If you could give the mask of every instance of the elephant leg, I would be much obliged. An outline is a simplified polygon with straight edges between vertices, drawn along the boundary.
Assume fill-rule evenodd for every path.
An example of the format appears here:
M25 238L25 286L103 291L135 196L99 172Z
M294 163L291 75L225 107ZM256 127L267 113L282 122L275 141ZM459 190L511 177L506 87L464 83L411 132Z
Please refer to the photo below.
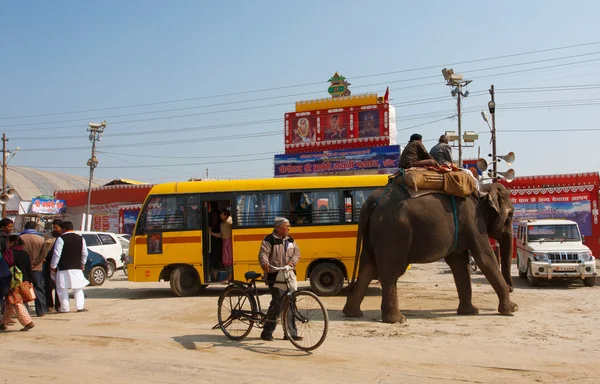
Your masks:
M382 301L381 305L382 315L382 321L385 323L405 323L407 318L400 312L399 307L397 291L397 282L400 276L402 276L406 270L407 264L400 269L399 273L393 271L386 276L384 275L380 276L380 279L382 287ZM392 261L392 258L387 259Z
M372 258L364 254L361 259L366 261L361 263L361 264L357 280L354 286L349 293L347 297L347 301L343 309L343 314L348 317L362 317L362 312L360 307L370 283L373 279L377 278L377 268ZM366 259L362 259L363 256Z
M499 299L499 303L498 312L504 315L508 315L514 312L518 311L518 306L510 300L510 289L501 273L496 257L492 249L489 245L489 240L486 238L480 241L475 243L472 249L473 254L479 267L484 275L490 283L495 291Z
M468 264L468 251L456 253L446 257L446 262L450 267L453 274L456 287L459 299L459 305L457 311L458 315L475 315L479 314L479 309L472 304L472 292L471 277Z

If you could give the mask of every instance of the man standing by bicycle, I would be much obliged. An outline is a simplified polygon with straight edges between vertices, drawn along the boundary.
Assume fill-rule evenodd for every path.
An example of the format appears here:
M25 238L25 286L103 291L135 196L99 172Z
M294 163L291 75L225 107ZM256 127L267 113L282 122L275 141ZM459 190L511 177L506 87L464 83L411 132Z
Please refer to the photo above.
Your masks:
M279 303L283 291L276 288L274 286L278 271L272 271L272 267L280 268L288 265L294 268L298 263L300 256L300 252L299 248L292 238L288 234L291 227L288 219L281 217L274 218L274 231L265 237L261 245L259 253L259 262L266 276L269 291L272 297L269 308L267 320L261 334L261 339L267 341L273 341L273 333L277 324L277 319L281 312L283 301ZM302 340L302 337L297 336L295 324L291 324L288 329L292 330L290 336L295 340ZM287 340L286 335L283 340Z

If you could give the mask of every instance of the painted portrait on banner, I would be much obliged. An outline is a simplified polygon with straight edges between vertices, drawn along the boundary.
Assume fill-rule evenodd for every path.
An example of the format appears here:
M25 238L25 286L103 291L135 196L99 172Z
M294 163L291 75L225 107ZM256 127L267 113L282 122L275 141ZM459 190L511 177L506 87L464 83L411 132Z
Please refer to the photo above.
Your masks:
M366 111L359 112L359 137L375 137L380 136L380 117L379 112L374 110Z
M291 124L291 140L292 144L307 143L316 143L316 119L313 117L300 117L292 119Z
M323 129L324 133L324 140L330 141L331 140L347 140L348 138L349 115L341 113L339 114L332 114L323 118L321 125Z

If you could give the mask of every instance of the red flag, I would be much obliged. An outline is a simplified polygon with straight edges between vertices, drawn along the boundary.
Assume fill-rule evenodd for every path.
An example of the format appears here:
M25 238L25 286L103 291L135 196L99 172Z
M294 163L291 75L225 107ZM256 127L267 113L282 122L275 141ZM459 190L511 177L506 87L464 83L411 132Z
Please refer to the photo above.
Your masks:
M389 87L386 87L386 91L384 97L384 102L387 102L388 101L389 93Z

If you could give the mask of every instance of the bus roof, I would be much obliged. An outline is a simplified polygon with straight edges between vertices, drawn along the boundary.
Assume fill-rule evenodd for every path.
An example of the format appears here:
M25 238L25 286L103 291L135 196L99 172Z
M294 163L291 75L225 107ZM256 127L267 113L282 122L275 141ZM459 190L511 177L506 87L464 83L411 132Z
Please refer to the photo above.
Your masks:
M151 190L149 194L198 193L222 192L239 191L258 191L279 190L296 189L300 190L307 189L335 188L374 187L384 187L388 180L389 175L385 174L381 175L341 176L290 177L286 178L247 179L233 180L217 180L174 182L155 185Z

